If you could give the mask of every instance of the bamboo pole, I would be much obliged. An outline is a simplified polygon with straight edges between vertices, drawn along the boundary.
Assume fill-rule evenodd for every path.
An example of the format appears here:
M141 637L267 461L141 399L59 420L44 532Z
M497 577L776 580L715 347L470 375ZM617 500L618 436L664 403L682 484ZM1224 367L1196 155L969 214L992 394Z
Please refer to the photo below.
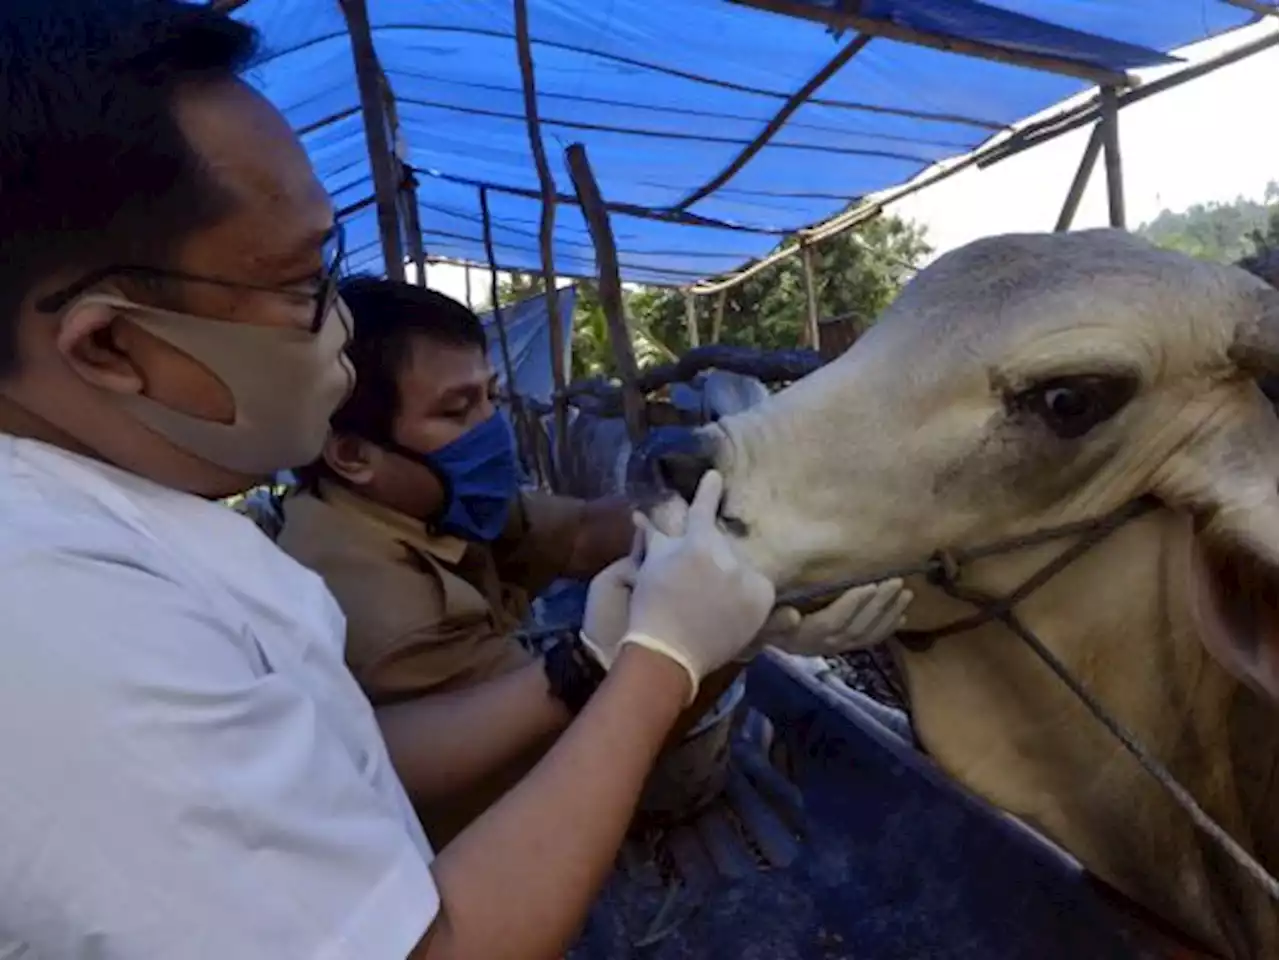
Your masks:
M338 0L348 28L358 85L366 140L375 191L377 215L386 272L390 279L404 281L404 250L398 212L398 197L399 187L380 81L381 73L371 35L365 0Z
M801 257L806 300L806 326L808 343L813 349L818 350L820 340L818 319L819 315L812 252L812 246L801 240Z
M1102 145L1102 127L1096 124L1084 150L1079 166L1071 184L1064 204L1054 228L1055 233L1069 230L1095 167Z
M719 342L722 334L727 295L727 291L721 291L717 296L714 310L710 342L714 344Z
M879 215L886 206L975 166L984 169L1034 146L1047 142L1097 120L1099 112L1097 103L1089 103L1027 126L1007 136L997 136L968 154L945 161L906 184L886 190L824 223L799 231L811 243L836 236ZM1274 32L1140 87L1126 90L1118 96L1118 107L1125 107L1275 47L1279 39ZM698 283L695 288L701 294L715 293L733 288L757 273L798 252L797 246L783 247L724 279Z
M700 344L700 336L698 327L695 294L692 289L685 289L685 318L687 339L690 348L697 348Z
M623 411L629 437L634 445L642 440L647 430L644 399L636 387L637 367L625 312L616 246L608 213L589 162L585 146L575 142L564 152L579 204L587 223L595 250L599 276L598 290L622 384Z
M499 277L494 249L491 219L486 188L480 188L479 201L481 214L483 243L490 270L490 287L491 305L498 334L506 381L506 391L515 422L517 444L519 455L524 463L532 465L537 471L537 457L530 454L531 433L521 397L516 387L514 366L511 356L508 337L499 296ZM470 307L470 284L468 280L468 304Z
M515 35L522 85L528 136L540 186L541 210L539 229L539 242L545 298L548 310L552 369L555 391L553 395L554 424L557 441L551 480L553 489L558 486L555 464L565 462L567 454L567 412L564 392L567 385L564 349L565 345L556 280L554 257L554 232L557 197L556 185L548 163L539 121L535 74L529 30L527 0L513 0Z
M1100 92L1101 119L1100 123L1107 188L1110 225L1115 228L1125 228L1124 191L1118 125L1118 102L1116 88L1106 85Z
M984 169L1026 150L1097 121L1100 116L1100 96L1095 96L1087 102L1066 109L1043 120L1024 126L1010 137L984 151L978 166ZM1265 35L1140 86L1125 90L1118 95L1118 107L1124 108L1165 92L1275 47L1280 39L1274 31Z

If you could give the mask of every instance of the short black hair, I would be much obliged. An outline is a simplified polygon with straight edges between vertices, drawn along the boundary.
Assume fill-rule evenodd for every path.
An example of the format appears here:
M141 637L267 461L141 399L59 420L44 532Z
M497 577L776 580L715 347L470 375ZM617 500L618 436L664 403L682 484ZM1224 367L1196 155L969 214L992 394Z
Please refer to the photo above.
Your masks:
M417 340L452 346L472 347L484 351L488 345L481 320L466 306L434 290L364 274L342 279L338 289L354 320L354 335L346 350L355 373L355 386L349 399L331 416L332 431L381 443L391 440L392 427L401 405L399 377L411 359L411 346ZM313 489L320 478L342 481L321 457L296 471L301 487Z
M258 50L255 30L203 4L172 0L4 0L0 5L0 269L0 377L16 369L16 318L32 284L63 268L90 271L124 259L162 268L182 237L223 215L231 201L212 178L179 129L172 107L175 91L187 83L234 79Z
M357 378L353 394L331 418L333 431L380 442L390 439L392 424L400 409L399 376L409 360L411 344L420 339L444 345L471 347L484 351L488 345L481 320L463 304L432 289L362 274L344 279L338 289L354 320L354 336L347 350Z

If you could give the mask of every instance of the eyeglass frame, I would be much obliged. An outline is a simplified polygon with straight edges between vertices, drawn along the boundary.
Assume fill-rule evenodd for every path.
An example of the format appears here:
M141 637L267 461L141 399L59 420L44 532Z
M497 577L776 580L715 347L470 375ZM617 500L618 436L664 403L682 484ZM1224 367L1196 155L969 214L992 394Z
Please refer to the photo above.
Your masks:
M299 295L279 286L269 286L229 280L140 265L118 264L96 269L65 287L41 298L34 306L42 313L59 313L76 299L103 281L111 278L132 276L192 283L203 283L226 288L268 293ZM335 223L329 235L335 243L333 256L323 268L317 292L306 296L315 300L315 312L309 328L311 333L318 333L329 309L336 300L342 262L345 256L345 231L341 223Z

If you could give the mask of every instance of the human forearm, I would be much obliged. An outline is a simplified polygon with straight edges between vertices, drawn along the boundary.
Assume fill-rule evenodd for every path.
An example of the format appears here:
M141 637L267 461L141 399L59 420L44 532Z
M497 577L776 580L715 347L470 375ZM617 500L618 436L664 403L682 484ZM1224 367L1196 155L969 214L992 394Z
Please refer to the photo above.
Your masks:
M532 773L443 850L432 866L443 906L429 934L414 955L421 960L484 957L488 960L536 960L560 956L580 926L615 857L649 771L689 692L689 678L680 666L648 650L630 646L622 653L599 692Z
M610 497L588 502L584 508L581 522L576 534L572 552L564 575L571 578L590 579L611 563L629 553L635 534L631 502L623 497Z
M430 802L464 790L565 727L571 717L562 703L551 695L541 661L467 690L433 695L379 709L376 714L396 773L415 802Z

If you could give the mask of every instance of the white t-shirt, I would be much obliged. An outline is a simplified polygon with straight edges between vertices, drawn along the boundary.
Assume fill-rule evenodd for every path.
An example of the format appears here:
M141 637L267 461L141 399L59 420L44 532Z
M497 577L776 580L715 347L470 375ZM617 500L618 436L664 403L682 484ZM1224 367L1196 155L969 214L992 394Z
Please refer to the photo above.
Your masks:
M320 579L285 556L248 520L233 511L40 443L0 435L0 957L26 960L215 958L219 960L402 960L425 932L440 906L428 866L433 855L386 753L372 710L343 663L344 619Z

